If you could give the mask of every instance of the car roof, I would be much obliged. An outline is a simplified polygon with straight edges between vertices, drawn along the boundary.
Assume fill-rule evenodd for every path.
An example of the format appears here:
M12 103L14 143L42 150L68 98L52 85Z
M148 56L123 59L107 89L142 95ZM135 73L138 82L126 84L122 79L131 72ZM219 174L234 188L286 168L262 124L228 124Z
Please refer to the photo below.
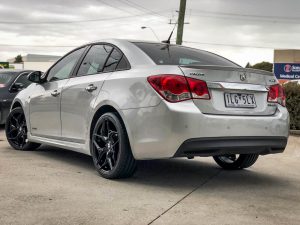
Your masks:
M25 72L32 72L32 70L27 70L13 69L0 69L0 73L15 73L13 74L18 73L19 74Z
M115 43L122 44L138 42L149 43L160 43L162 42L148 41L144 40L130 39L121 39L115 38L112 38L108 39L102 39L90 42L85 44L86 45L94 44L97 43L101 42L106 43Z
M182 47L193 49L196 49L180 45L163 43L164 42L152 41L141 40L129 39L118 39L112 38L114 39L102 39L95 41L87 43L86 44L79 47L79 48L85 46L100 43L105 43L112 44L118 47L125 55L128 59L132 67L140 65L156 65L156 63L141 49L134 43L158 44Z
M103 39L91 42L90 42L80 46L76 49L89 45L100 43L106 43L111 44L116 46L122 51L129 61L132 68L133 67L140 65L155 65L155 63L150 59L148 55L135 45L134 42L139 42L138 40L118 39Z

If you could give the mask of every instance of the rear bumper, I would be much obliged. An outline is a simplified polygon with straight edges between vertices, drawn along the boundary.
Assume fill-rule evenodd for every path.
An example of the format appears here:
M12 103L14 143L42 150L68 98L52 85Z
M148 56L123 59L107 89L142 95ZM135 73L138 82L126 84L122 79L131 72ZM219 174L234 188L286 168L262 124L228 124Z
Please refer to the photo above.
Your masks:
M263 154L276 153L282 151L286 145L286 141L289 135L289 115L286 109L279 105L275 114L270 116L245 116L223 115L213 115L203 114L195 105L192 101L185 101L177 103L170 103L163 101L158 106L152 107L122 110L123 115L133 154L136 159L150 159L171 158L175 156L181 155L178 151L184 147L189 151L198 151L197 155L213 155L225 153L229 153L228 150L236 152L243 150L241 153L254 153ZM282 142L278 143L278 137ZM214 142L218 143L214 147Z
M186 140L179 148L173 157L205 156L211 156L229 154L258 154L262 155L269 154L279 153L283 152L287 144L287 137L263 137L229 137L207 138L198 138Z

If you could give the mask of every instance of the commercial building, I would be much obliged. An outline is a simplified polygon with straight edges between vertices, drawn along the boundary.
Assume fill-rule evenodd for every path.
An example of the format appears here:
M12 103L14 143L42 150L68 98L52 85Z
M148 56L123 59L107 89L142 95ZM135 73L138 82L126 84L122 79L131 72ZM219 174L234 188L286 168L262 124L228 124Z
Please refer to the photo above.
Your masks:
M15 69L37 70L39 70L44 72L60 58L60 56L48 55L30 54L26 54L28 55L22 56L23 62L24 63L14 63L15 59L16 58L12 58L7 60L10 64L12 67L13 65Z
M293 49L289 50L274 50L274 73L277 78L278 79L283 81L292 80L300 80L300 50L296 50Z

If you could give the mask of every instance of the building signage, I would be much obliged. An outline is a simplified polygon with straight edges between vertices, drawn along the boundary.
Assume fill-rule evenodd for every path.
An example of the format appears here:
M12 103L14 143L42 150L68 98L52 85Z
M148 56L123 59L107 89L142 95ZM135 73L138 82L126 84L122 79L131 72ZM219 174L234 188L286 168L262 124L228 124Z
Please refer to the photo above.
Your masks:
M277 79L290 80L300 80L300 64L290 63L274 63L274 73Z
M9 68L9 63L7 62L0 62L0 69Z

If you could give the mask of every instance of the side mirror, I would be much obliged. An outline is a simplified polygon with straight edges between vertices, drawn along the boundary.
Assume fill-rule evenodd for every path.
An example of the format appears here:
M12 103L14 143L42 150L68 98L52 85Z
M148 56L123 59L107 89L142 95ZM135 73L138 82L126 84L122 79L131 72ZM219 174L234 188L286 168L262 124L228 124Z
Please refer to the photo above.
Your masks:
M23 88L24 90L24 85L21 83L14 83L11 88L11 91L14 92L18 92L22 90Z
M43 81L41 77L43 74L41 71L34 71L30 73L29 74L27 77L28 80L34 83L43 83Z

